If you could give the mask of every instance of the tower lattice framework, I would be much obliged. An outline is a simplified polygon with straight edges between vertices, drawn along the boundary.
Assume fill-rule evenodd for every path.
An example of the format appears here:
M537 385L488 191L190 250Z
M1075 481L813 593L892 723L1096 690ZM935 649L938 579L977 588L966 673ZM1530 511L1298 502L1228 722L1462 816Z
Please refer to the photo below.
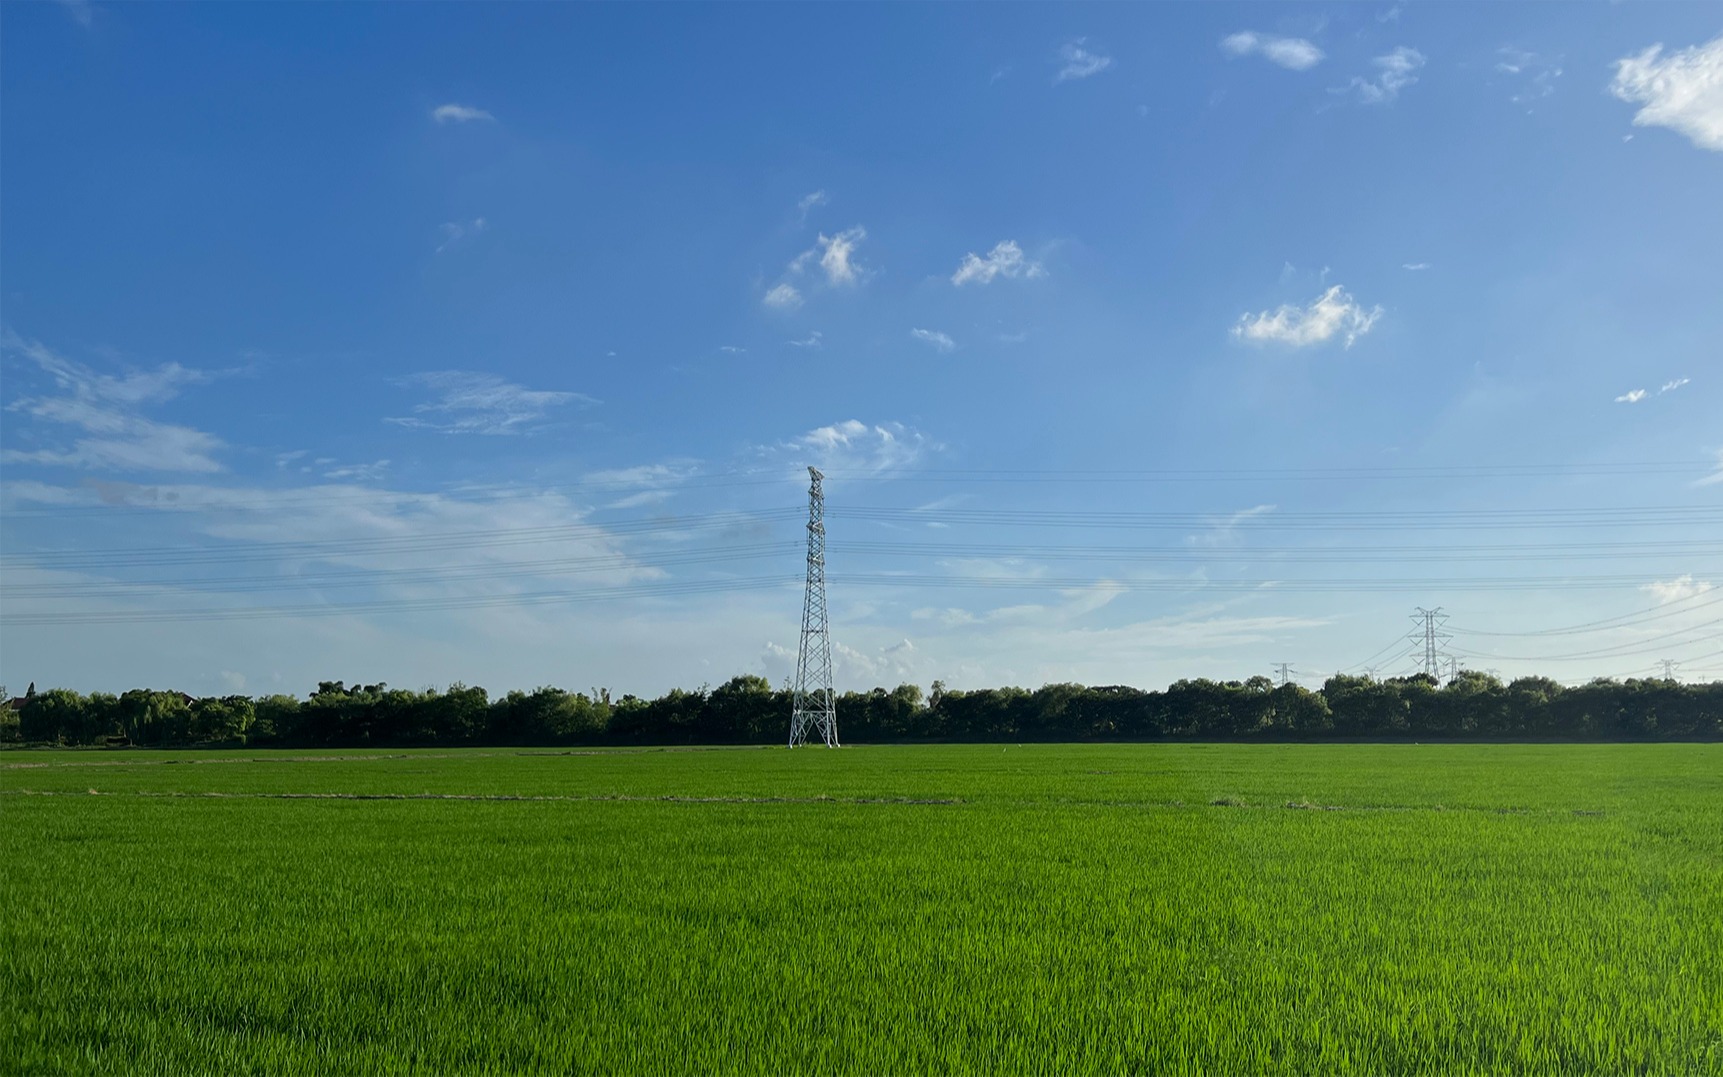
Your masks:
M810 480L806 587L794 690L794 706L789 741L792 748L818 736L829 747L838 747L834 690L825 583L825 530L823 520L824 503L821 472L809 466Z
M1448 619L1442 608L1428 609L1418 607L1411 616L1418 626L1407 638L1416 646L1412 654L1420 670L1438 683L1442 683L1443 661L1451 657L1442 649L1442 645L1452 637L1440 630Z

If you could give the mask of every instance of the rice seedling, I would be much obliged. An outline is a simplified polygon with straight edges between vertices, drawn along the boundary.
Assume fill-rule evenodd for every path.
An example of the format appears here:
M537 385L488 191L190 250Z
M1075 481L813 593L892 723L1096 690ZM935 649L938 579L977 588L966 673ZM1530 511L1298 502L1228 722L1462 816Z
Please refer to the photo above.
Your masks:
M669 752L8 753L0 761L0 989L0 1068L20 1072L1257 1072L1261 1071L1723 1073L1723 746L983 746Z

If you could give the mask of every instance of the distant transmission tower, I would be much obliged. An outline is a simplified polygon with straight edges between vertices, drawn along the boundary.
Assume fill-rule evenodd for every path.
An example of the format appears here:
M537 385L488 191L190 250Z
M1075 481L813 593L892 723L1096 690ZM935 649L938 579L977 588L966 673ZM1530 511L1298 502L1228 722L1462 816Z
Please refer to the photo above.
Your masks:
M1427 610L1420 607L1411 617L1419 626L1407 637L1412 643L1421 646L1422 653L1417 660L1423 672L1440 683L1442 676L1442 660L1446 657L1439 645L1452 637L1439 631L1448 618L1440 607Z
M1291 674L1291 668L1289 663L1283 662L1278 664L1274 667L1279 677L1279 683L1281 687L1285 687L1289 682Z
M810 482L806 587L794 693L793 714L788 745L792 748L807 742L811 734L819 736L828 747L838 747L833 678L825 585L825 577L822 472L809 466Z
M1679 667L1680 663L1676 661L1668 659L1662 659L1660 663L1663 673L1662 679L1666 681L1672 681L1676 679L1675 672Z

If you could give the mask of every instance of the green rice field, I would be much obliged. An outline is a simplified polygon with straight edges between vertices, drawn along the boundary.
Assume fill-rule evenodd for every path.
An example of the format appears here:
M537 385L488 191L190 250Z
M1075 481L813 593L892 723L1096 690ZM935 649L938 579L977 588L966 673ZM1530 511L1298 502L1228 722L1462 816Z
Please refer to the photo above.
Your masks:
M577 752L501 749L410 752L5 752L0 757L0 1067L4 1072L248 1073L1568 1073L1723 1074L1723 745L1182 745L945 746Z

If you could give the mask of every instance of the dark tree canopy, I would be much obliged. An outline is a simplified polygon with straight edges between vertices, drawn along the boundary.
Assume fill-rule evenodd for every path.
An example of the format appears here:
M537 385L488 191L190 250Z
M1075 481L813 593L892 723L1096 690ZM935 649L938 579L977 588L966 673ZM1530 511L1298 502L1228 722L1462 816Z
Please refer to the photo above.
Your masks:
M974 741L1437 739L1684 740L1723 738L1723 682L1689 685L1666 679L1597 680L1571 689L1539 676L1506 682L1468 670L1444 686L1426 676L1390 679L1335 675L1318 692L1257 676L1245 681L1180 680L1163 691L1058 683L1031 690L1013 687L961 691L936 681L926 697L915 684L842 694L837 701L841 739L852 742L935 740ZM741 675L715 688L676 689L653 700L544 687L491 699L483 688L456 683L442 692L323 681L309 698L228 696L192 699L179 693L133 690L119 696L54 689L34 694L0 726L0 739L67 744L318 746L769 744L786 739L791 695L756 675Z

